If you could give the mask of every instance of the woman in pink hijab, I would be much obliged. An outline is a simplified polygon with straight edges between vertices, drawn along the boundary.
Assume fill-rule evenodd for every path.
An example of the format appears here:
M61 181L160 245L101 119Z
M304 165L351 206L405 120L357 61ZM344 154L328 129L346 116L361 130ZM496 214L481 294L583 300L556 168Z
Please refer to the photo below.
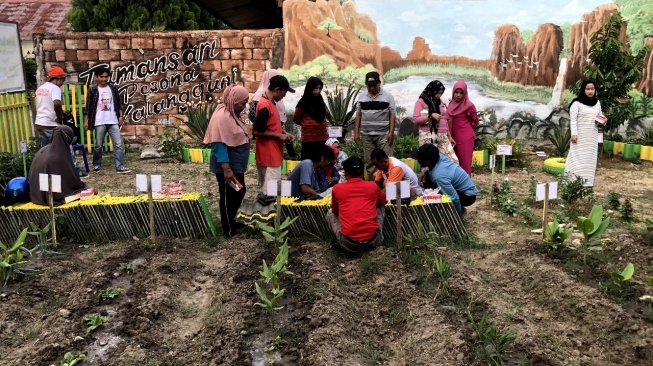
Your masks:
M263 77L257 90L252 98L250 105L248 117L253 124L256 116L256 110L257 104L263 94L267 91L270 84L270 80L273 76L282 75L281 73L274 69L271 69L264 72ZM279 112L279 117L283 125L287 120L286 110L283 101L276 102L276 106Z
M455 143L454 150L459 160L460 165L468 174L471 178L472 168L473 152L476 135L475 133L479 122L475 105L469 100L467 86L463 80L459 80L454 84L453 91L453 96L445 116L451 127L450 133Z
M234 236L237 230L245 226L234 221L246 192L244 175L247 169L247 164L249 156L250 141L246 126L239 115L245 107L249 97L248 91L244 87L236 85L230 85L224 91L222 97L223 103L214 111L205 135L203 142L211 145L210 171L216 174L219 191L220 218L224 236L228 239Z

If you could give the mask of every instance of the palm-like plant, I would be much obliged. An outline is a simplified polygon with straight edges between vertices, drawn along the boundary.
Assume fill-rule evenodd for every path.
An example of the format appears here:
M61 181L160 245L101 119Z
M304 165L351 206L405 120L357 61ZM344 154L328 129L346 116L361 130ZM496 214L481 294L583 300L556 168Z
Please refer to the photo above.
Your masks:
M570 129L564 128L560 126L556 126L551 130L547 132L546 136L553 145L555 150L552 152L552 156L557 157L565 157L570 147L571 133Z
M350 84L345 94L343 88L336 85L335 91L327 91L327 111L326 118L328 123L332 126L339 126L343 128L343 136L345 135L348 128L354 123L355 117L355 103L362 86L356 87L355 84Z
M218 102L212 101L207 102L203 102L197 105L189 106L185 114L187 117L186 121L181 120L183 125L188 127L189 131L178 127L179 130L192 139L195 140L201 144L203 144L204 137L212 115L219 104Z

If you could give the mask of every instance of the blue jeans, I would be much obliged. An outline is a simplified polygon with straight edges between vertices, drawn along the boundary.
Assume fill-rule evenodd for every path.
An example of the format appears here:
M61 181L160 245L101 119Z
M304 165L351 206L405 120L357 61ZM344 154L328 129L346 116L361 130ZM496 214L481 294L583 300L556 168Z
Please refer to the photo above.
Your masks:
M93 166L98 168L101 166L102 156L102 149L105 136L107 131L113 144L115 164L116 170L122 170L124 167L123 163L124 153L122 141L120 133L120 129L118 124L112 124L110 125L99 125L95 126L96 137L93 155Z

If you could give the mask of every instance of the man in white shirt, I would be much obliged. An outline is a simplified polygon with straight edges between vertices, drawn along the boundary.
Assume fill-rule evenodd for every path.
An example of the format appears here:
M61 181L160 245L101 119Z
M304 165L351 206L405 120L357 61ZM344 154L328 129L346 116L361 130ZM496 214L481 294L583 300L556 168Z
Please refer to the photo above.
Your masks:
M117 88L113 85L108 83L110 75L109 68L98 68L95 73L97 85L91 88L88 93L87 103L85 113L85 124L86 128L91 130L95 129L95 141L93 157L93 170L99 173L102 160L102 149L105 136L108 133L114 148L114 156L116 172L121 173L128 173L132 170L124 167L124 150L120 132L119 120L121 111L120 97Z
M61 87L64 83L66 75L63 69L58 66L52 66L48 73L49 81L40 86L36 91L36 111L35 124L42 146L49 145L52 136L54 128L62 124L62 96Z

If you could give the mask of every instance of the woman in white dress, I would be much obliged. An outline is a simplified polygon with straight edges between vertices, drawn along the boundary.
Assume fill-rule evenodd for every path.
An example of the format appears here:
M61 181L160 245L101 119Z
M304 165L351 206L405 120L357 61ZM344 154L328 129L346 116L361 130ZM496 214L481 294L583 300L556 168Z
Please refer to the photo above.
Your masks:
M594 81L587 80L582 82L578 96L573 100L569 106L571 135L571 140L570 149L566 161L565 175L569 175L573 179L577 176L582 177L585 181L584 185L587 187L593 187L594 183L594 178L597 164L598 144L598 130L596 122L596 117L602 114L601 109L601 105L597 97Z

